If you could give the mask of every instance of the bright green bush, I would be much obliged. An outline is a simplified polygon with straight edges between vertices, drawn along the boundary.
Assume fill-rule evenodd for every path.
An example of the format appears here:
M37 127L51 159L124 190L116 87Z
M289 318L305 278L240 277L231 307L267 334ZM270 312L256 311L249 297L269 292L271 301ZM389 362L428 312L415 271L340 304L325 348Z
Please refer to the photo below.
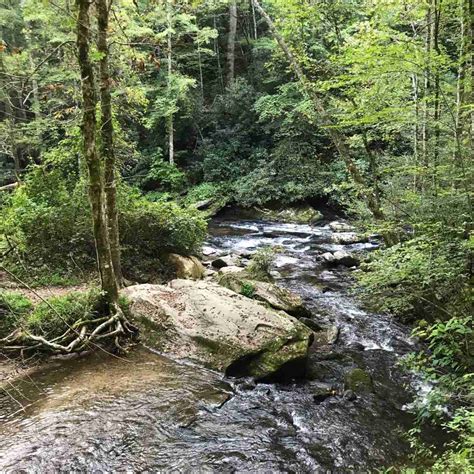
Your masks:
M28 174L24 184L12 195L8 203L2 210L3 218L0 225L0 233L4 234L17 250L9 255L16 261L19 256L24 264L41 272L51 274L57 271L70 274L77 273L79 269L89 269L94 267L95 255L91 218L86 186L82 180L74 184L66 183L57 168L48 171L45 167L37 167ZM123 251L124 267L139 264L139 256L157 258L163 253L172 251L184 254L192 253L198 248L205 236L207 225L200 211L181 207L173 202L150 202L125 184L121 184L118 193L119 219ZM127 258L133 256L133 262L127 262Z
M159 189L160 191L177 192L183 188L186 182L186 175L176 167L176 165L168 163L160 157L157 159L151 161L150 167L145 175L139 179L138 185L144 189Z
M255 291L255 287L249 282L243 282L242 285L240 292L242 295L247 297L248 298L252 298L254 295Z
M40 335L52 339L61 335L70 327L74 327L74 324L80 321L91 320L99 317L102 313L103 308L101 304L100 293L96 290L88 292L73 292L66 295L49 298L46 302L39 303L27 316L24 323L24 328L35 335Z
M272 279L270 271L275 259L275 255L276 251L271 247L263 247L253 254L251 261L247 268L247 271L250 276L256 280L267 281Z
M121 196L120 207L120 224L121 240L126 254L128 249L134 252L141 252L146 255L158 256L162 253L169 252L188 254L195 252L201 244L206 234L207 224L199 211L191 208L183 208L173 202L161 202L153 203L142 198L136 193L130 190Z
M420 317L431 319L438 315L446 317L452 307L464 306L467 302L468 278L468 256L467 241L457 238L450 240L439 239L427 234L373 253L370 262L364 267L365 271L358 274L360 296L376 311L388 312L409 319Z
M31 301L21 294L9 291L2 290L0 293L0 338L6 337L9 334L17 327L21 324L26 314L31 311L33 307Z

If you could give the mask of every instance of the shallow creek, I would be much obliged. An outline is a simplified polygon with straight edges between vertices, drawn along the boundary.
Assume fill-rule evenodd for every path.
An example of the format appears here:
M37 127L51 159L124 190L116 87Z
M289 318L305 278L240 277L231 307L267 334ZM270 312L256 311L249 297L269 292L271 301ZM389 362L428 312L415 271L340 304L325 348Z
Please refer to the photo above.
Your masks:
M317 258L322 252L343 249L357 252L371 250L377 243L338 245L331 243L331 230L324 224L313 226L237 220L217 220L212 223L210 236L204 252L219 255L231 252L247 256L263 245L278 245L281 249L275 263L278 283L300 294L314 314L315 321L322 327L339 327L338 340L324 351L312 350L306 380L284 384L254 384L248 380L234 380L191 364L171 360L142 348L135 349L125 361L100 352L80 359L56 361L10 388L9 395L0 393L0 471L57 472L173 471L178 472L341 472L365 470L402 463L408 454L408 447L400 435L410 427L411 417L404 407L411 399L405 387L410 381L395 365L401 356L415 348L407 329L387 317L362 311L348 291L351 284L350 271L342 268L328 269ZM353 397L343 396L344 374L358 366L372 375L373 391ZM318 402L313 396L323 386L333 386L335 395Z

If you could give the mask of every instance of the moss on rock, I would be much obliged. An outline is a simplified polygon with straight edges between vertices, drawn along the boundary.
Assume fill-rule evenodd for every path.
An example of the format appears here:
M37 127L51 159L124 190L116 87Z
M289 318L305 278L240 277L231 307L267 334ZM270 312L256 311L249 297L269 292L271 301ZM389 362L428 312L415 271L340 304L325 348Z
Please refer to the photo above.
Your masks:
M364 370L359 368L355 368L349 372L345 376L345 382L346 388L354 392L358 393L365 392L369 392L373 390L373 384L371 376Z

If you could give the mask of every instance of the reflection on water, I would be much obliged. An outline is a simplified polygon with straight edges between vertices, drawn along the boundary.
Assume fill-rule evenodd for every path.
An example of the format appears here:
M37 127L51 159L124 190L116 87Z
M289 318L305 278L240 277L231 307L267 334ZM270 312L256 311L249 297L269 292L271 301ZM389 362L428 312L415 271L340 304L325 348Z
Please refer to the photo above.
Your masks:
M402 408L411 400L403 387L407 380L396 367L397 358L413 348L407 330L390 319L363 312L346 292L349 281L347 271L324 269L316 257L326 248L334 248L329 227L255 222L217 222L205 249L218 255L230 251L247 255L263 245L279 245L284 249L276 261L281 283L299 293L311 308L319 325L339 327L338 342L329 348L312 350L308 370L308 380L286 385L255 384L248 380L227 380L211 371L165 358L141 348L134 349L127 362L101 353L78 359L56 362L8 391L27 408L19 413L17 403L4 393L0 398L0 471L54 472L155 471L212 472L311 472L333 469L341 471L369 469L401 462L409 452L399 433L410 426L411 418ZM344 396L344 373L359 366L373 377L374 391L354 398ZM332 387L334 395L322 401L314 397L322 387ZM354 250L375 246L369 243L336 247Z

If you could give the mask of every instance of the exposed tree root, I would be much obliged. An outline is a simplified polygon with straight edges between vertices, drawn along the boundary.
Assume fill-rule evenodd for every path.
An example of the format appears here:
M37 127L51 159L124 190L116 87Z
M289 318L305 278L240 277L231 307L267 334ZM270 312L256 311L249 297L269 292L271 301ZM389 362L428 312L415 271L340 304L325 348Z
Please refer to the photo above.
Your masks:
M51 339L40 335L36 335L25 329L19 328L4 338L0 340L0 351L19 353L23 355L29 351L35 351L53 354L68 354L85 351L100 346L112 347L119 352L126 352L120 341L134 338L139 330L131 323L127 319L120 307L116 306L112 315L91 320L80 320L72 325L61 335Z

